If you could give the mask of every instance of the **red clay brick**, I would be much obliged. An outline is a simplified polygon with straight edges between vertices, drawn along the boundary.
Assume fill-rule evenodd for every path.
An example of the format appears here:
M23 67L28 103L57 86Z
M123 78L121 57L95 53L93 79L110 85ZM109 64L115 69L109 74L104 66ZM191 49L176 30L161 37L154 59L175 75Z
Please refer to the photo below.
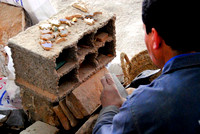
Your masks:
M19 7L17 7L3 3L0 3L0 35L0 44L6 45L9 38L10 38L16 35L20 32L24 30L25 26L25 17L23 8Z
M60 106L59 105L54 107L53 108L54 112L55 112L59 119L61 123L65 130L69 130L71 128L69 120L67 118L63 112Z
M92 76L86 81L79 86L78 88L74 89L70 95L69 96L70 100L74 107L76 107L77 110L81 111L84 116L87 116L92 114L101 104L100 99L100 95L103 88L102 83L101 85L100 79L105 75L103 74L108 73L107 69L105 67L98 72Z
M78 121L77 120L73 115L68 108L66 104L66 102L67 101L63 100L59 102L59 104L62 110L67 117L70 122L71 126L74 127L77 125Z
M79 111L81 110L77 108L79 107L75 106L76 103L76 100L72 100L75 101L75 102L72 103L72 101L70 97L68 96L66 96L66 104L69 109L73 114L75 117L75 118L79 119L83 119L84 117L81 111Z
M1 65L0 66L0 76L6 77L8 74L7 69L6 71L5 67L7 64L7 57L5 52L3 48L7 45L8 39L16 35L20 32L24 30L25 26L25 17L24 13L23 8L19 7L17 7L3 3L0 2L0 61Z
M60 126L59 120L57 116L55 116L55 114L52 108L53 107L52 103L48 101L45 97L42 97L42 95L40 95L27 88L23 86L20 86L20 95L22 99L23 110L27 113L27 115L31 121L35 121L39 120L54 126Z

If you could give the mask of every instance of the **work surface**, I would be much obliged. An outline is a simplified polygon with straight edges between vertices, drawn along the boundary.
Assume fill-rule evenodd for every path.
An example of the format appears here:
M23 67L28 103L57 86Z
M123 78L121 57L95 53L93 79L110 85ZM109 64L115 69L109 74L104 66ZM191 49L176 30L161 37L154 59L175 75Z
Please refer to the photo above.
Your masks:
M116 21L116 32L117 44L116 49L121 52L126 52L129 57L133 57L136 54L146 49L146 47L144 41L144 36L143 25L141 16L142 8L142 0L91 0L81 0L83 1L90 5L92 5L95 7L100 7L108 11L113 12L115 13L117 18ZM73 0L50 0L52 4L52 6L56 8L56 10L60 10L64 8L71 3L75 1Z

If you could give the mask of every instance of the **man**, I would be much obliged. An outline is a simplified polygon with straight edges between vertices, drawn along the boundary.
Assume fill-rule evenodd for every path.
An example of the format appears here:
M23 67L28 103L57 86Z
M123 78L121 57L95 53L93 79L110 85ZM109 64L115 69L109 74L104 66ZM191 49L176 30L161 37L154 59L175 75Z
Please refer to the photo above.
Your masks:
M104 88L102 92L101 99L103 109L102 109L93 131L96 134L124 134L128 133L139 134L200 134L200 60L199 33L199 24L199 9L197 1L175 0L144 0L142 7L142 18L144 25L146 47L152 60L158 67L162 68L162 73L159 77L149 84L140 86L130 95L126 99L126 100L121 97L111 76L108 73L101 81Z

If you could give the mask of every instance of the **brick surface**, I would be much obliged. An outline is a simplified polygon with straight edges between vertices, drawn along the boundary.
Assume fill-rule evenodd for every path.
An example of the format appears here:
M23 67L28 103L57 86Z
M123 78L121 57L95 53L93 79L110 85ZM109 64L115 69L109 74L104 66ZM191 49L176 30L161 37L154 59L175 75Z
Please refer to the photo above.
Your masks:
M78 121L71 112L68 108L66 104L66 101L65 100L61 100L59 103L60 106L63 112L70 122L71 126L74 127L77 125Z
M54 107L53 108L54 112L55 112L59 119L61 123L65 130L69 130L71 128L69 120L67 118L63 112L60 106L59 105Z
M100 99L100 95L103 88L103 87L100 80L105 74L106 73L108 73L107 69L105 68L95 74L86 81L79 86L79 87L72 91L73 92L69 95L70 101L73 105L77 109L82 112L83 115L86 116L91 115L101 104ZM68 99L67 97L66 99Z
M70 100L72 99L68 96L66 96L66 104L70 111L72 112L75 117L75 118L79 119L83 119L84 117L84 116L81 111L78 107L77 105L76 107L77 103L76 105L76 100ZM73 101L75 102L72 102Z
M39 120L40 120L51 125L56 126L60 126L59 120L57 116L55 114L52 108L53 106L53 104L46 99L46 98L41 95L36 93L29 89L23 86L19 86L21 87L20 91L20 95L22 99L22 102L23 108L27 115L30 121L33 122Z

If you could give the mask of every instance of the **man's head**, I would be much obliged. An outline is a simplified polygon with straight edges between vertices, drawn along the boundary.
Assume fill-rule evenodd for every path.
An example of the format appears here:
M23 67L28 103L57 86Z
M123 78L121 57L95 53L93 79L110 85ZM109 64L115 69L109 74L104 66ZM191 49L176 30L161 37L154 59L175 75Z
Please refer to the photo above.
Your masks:
M200 43L199 44L198 40L199 24L200 26L198 15L199 17L199 12L197 12L197 8L196 8L198 5L197 1L175 0L145 0L143 1L142 10L142 19L145 27L146 35L147 39L145 40L147 45L147 49L149 47L149 53L151 53L150 47L148 46L149 40L150 39L151 41L150 35L153 32L157 34L158 35L157 40L156 42L153 41L151 45L154 44L156 45L151 47L153 48L152 49L161 44L157 44L160 43L165 43L169 48L178 53L186 53L196 51L200 51L199 47ZM155 39L155 36L151 37Z

